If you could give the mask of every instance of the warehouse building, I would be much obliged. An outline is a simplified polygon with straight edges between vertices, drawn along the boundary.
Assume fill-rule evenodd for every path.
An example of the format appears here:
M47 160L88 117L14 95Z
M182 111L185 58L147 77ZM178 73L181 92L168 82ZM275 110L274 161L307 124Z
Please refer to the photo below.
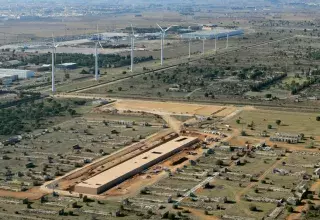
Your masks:
M63 64L59 64L55 65L58 67L56 68L65 69L67 70L68 69L76 69L77 68L77 64L75 63L61 63Z
M96 195L101 193L119 184L129 178L143 171L182 150L182 148L190 146L198 142L198 139L194 137L187 137L181 136L170 141L164 144L150 150L137 156L118 165L95 176L85 181L80 183L75 186L75 191L79 193L90 194Z
M180 35L182 39L213 39L217 37L217 39L226 38L228 34L229 37L235 36L239 36L244 34L243 30L239 30L220 28L216 28L211 30L206 30L198 31L190 33L185 33L181 35Z
M4 75L0 75L0 85L3 85L8 86L12 84L13 80L12 78L13 78L12 76Z
M27 70L11 69L0 69L0 76L2 75L9 76L13 77L13 81L17 80L18 79L28 79L34 77L35 73L33 71Z

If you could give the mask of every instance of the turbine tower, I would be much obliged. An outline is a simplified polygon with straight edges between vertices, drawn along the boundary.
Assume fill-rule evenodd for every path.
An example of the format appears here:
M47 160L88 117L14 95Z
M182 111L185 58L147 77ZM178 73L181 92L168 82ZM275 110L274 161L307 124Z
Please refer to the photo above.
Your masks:
M158 23L157 25L161 30L161 65L163 65L164 53L163 48L164 50L164 40L166 32L173 26L170 26L166 29L164 30Z
M217 52L217 36L215 36L215 55Z
M97 34L96 38L95 36L93 36L93 40L95 43L95 80L98 81L99 79L99 74L98 59L98 43L102 49L103 49L103 48L100 42L101 39L98 28L98 24L97 26Z
M59 45L60 44L55 44L54 36L52 33L52 41L53 39L52 48L52 93L55 93L56 92L55 83L55 63L56 49Z
M228 49L229 45L229 33L227 33L227 40L226 45L226 49Z
M132 24L131 25L132 32L131 39L131 72L133 72L134 60L134 36L135 38L134 34L134 30Z
M202 40L203 42L203 46L202 53L204 56L205 52L205 40L207 39L203 38Z
M189 39L189 56L188 56L190 59L191 55L191 39Z

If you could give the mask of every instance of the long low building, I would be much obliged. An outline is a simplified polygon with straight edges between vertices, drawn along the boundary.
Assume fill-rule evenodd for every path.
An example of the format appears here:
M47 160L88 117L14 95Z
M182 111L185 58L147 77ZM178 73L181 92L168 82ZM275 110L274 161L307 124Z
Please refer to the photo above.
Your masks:
M244 34L244 30L228 29L220 28L216 28L212 30L205 30L182 34L181 37L183 39L212 39L216 38L218 39L235 36L243 35Z
M184 147L188 147L198 142L198 139L194 137L189 137L181 136L150 150L118 165L95 176L87 180L80 183L75 186L75 191L79 193L96 195L101 193L119 184L129 178L164 160L178 152Z
M17 76L19 80L20 79L28 79L34 77L35 73L33 71L27 70L11 69L0 69L0 75L11 76Z

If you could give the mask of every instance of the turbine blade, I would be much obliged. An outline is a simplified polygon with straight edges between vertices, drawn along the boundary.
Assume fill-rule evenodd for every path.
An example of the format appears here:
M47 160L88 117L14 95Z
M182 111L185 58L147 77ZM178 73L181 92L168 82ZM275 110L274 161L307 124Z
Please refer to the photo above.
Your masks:
M104 50L103 46L102 46L100 41L98 41L99 44L102 49Z
M161 29L162 33L164 31L160 25L158 23L157 26Z
M53 47L55 45L54 34L52 33Z

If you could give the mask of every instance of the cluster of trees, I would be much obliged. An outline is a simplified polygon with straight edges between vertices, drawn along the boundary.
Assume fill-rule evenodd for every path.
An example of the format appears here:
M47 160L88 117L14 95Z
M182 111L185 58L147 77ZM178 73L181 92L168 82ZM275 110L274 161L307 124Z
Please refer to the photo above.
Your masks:
M237 75L237 76L240 80L249 79L254 80L261 76L262 76L266 73L265 72L259 69L243 68Z
M0 135L16 135L22 132L29 132L35 129L41 128L42 123L45 119L66 114L75 115L76 111L71 108L69 104L64 105L52 99L47 99L49 100L33 102L33 101L19 105L15 107L7 108L0 109Z
M111 49L126 48L130 46L127 44L118 44L114 45L106 44L102 44L102 47L105 48Z
M41 94L40 93L26 92L19 92L21 93L17 93L18 97L18 99L11 100L1 103L0 104L0 108L5 108L17 105L22 105L20 104L26 103L30 101L33 101L41 98ZM15 93L17 92L12 92ZM12 93L11 91L10 93Z
M61 53L57 54L57 61L61 60L64 62L76 62L78 66L86 67L90 66L94 66L95 59L94 55L90 55L77 53L71 54L73 53ZM117 54L100 54L99 57L99 66L102 67L113 67L111 66L119 67L123 66L130 65L131 61L131 59L130 55L126 56L121 56ZM44 54L33 56L28 57L26 61L28 63L42 64L51 63L51 53L46 53L48 54ZM149 56L147 57L135 57L133 62L138 63L153 60L153 56Z
M286 75L288 74L284 73L279 75L278 75L271 78L265 81L250 85L251 92L252 91L259 91L264 88L264 87L269 86L278 81L288 76Z
M301 85L299 84L295 84L291 90L291 94L294 95L303 90L306 88L307 88L311 85L315 84L316 83L320 83L320 78L316 77L313 77L308 80L309 81L304 81Z
M160 29L158 28L148 27L150 28L142 28L134 27L134 32L137 33L156 33L160 31ZM131 27L126 27L125 30L126 32L130 32L131 34L132 30Z
M309 57L316 60L320 60L320 50L316 50L318 51L314 51L309 53Z

